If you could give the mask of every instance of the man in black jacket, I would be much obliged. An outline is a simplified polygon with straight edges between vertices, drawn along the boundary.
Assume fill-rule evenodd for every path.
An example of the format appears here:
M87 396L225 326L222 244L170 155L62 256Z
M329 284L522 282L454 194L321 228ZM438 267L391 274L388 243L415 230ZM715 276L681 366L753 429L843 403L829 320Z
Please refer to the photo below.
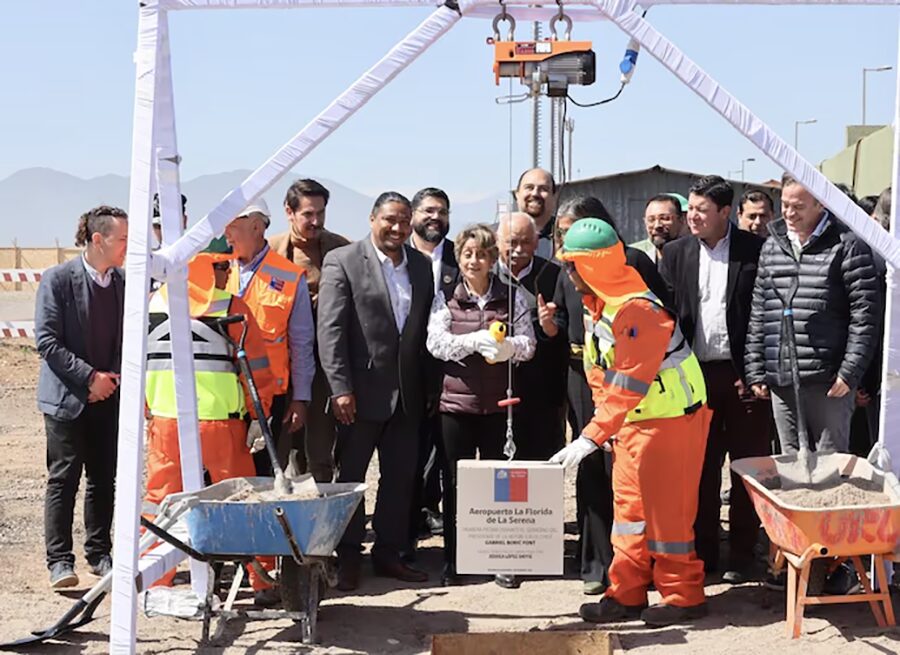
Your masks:
M734 191L722 177L712 175L699 178L690 188L687 221L692 235L666 244L659 269L672 294L673 306L684 334L701 363L713 412L700 484L698 510L695 526L696 551L708 572L719 568L719 529L721 473L726 453L732 460L769 454L771 412L769 403L757 399L744 382L744 346L758 259L763 239L740 229L729 220ZM729 512L729 563L722 580L734 584L743 582L750 572L760 522L739 477L732 473Z
M408 544L409 502L414 487L419 445L418 431L428 403L437 397L437 381L425 348L426 328L434 293L430 261L405 243L410 234L411 202L395 191L380 194L370 216L371 235L327 254L324 260L319 288L317 337L320 360L331 390L331 406L341 427L338 436L338 482L363 482L373 453L377 447L381 474L373 521L376 538L371 552L375 574L411 582L425 581L428 575L405 564L399 557ZM358 507L337 549L339 561L339 590L354 590L359 584L362 543L366 533L364 507Z
M613 555L610 540L610 532L613 520L613 499L611 483L611 455L601 448L579 463L576 480L576 517L579 530L579 556L583 590L586 595L599 595L609 585L608 570ZM568 399L568 422L576 438L593 416L595 408L590 387L587 382L583 358L584 332L583 294L576 289L568 275L559 275L552 303L546 303L539 310L539 320L544 333L551 336L561 333L567 336L569 351L567 391ZM566 201L560 208L557 217L557 248L574 222L583 218L600 218L615 228L614 222L606 208L598 198L587 196ZM668 307L668 292L654 262L640 249L625 246L626 263L638 271L651 291Z
M782 303L778 295L787 293L792 279L799 276L800 285L793 303L793 312L804 417L813 448L818 451L846 452L849 444L849 427L854 405L855 391L875 351L880 302L877 277L871 251L851 230L839 222L796 180L786 173L782 181L782 218L770 224L770 236L762 250L754 290L746 348L746 379L757 396L765 399L771 393L774 416L783 453L796 453L798 448L796 405L792 385L788 345L782 341Z
M124 288L123 264L127 245L127 215L122 209L102 205L81 215L75 243L85 249L79 257L45 271L38 289L35 312L35 338L41 362L36 401L45 418L48 477L45 504L45 544L51 587L56 590L79 584L74 565L72 529L76 497L83 469L86 474L84 512L86 557L91 573L102 577L112 569L110 532L113 515L119 400L118 391L123 328Z
M515 293L524 295L532 318L537 343L534 357L529 361L517 365L513 374L513 392L522 401L515 407L513 428L516 447L515 459L546 461L565 444L566 379L569 354L568 342L563 332L550 337L541 328L538 316L540 306L552 299L561 269L554 263L535 254L538 246L538 232L533 218L522 211L500 217L498 229L498 242L500 259L495 270L500 280L514 285ZM498 576L497 581L501 586L512 587L519 585L513 576Z
M459 281L459 269L454 252L454 243L445 237L449 233L450 200L445 191L434 187L427 187L418 191L412 198L412 233L409 244L431 260L435 294L443 293L446 301L450 299ZM420 449L416 477L416 485L411 499L410 546L405 556L413 558L418 535L422 533L438 535L443 533L443 523L440 511L442 455L438 445L440 441L440 417L435 414L424 417L420 430Z

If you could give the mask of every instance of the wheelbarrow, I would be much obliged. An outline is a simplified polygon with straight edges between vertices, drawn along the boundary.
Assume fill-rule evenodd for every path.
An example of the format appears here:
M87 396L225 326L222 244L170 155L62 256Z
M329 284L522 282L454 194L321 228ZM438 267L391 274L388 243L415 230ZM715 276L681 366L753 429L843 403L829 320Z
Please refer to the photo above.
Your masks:
M158 537L194 558L207 563L238 562L253 564L256 556L280 556L279 584L283 610L234 610L233 604L243 579L243 567L238 566L225 602L220 608L214 604L215 584L211 582L203 608L202 642L209 642L212 618L219 618L213 641L221 636L228 620L236 618L261 619L290 618L300 623L303 643L316 643L318 608L327 587L336 585L333 560L333 553L359 503L363 500L366 485L361 483L316 484L319 497L287 497L270 500L229 500L234 495L250 486L255 492L272 492L274 487L273 478L237 478L220 482L199 491L170 495L170 503L184 500L190 506L183 519L190 539L189 546L165 530L148 523L144 526Z
M877 623L881 626L895 624L885 571L885 561L893 559L895 553L900 552L900 482L894 474L877 469L864 459L847 454L830 453L818 456L820 464L838 472L841 480L865 482L868 487L883 492L889 499L889 503L879 504L812 508L787 503L774 492L783 488L782 472L791 477L796 466L796 457L787 455L744 458L732 462L731 467L741 478L770 541L778 548L777 565L787 560L789 576L787 606L788 634L795 639L800 634L804 606L849 602L869 602ZM847 596L807 596L812 561L820 558L848 559L853 563L866 593ZM881 593L874 592L862 564L862 556L872 555ZM879 603L884 607L883 615Z

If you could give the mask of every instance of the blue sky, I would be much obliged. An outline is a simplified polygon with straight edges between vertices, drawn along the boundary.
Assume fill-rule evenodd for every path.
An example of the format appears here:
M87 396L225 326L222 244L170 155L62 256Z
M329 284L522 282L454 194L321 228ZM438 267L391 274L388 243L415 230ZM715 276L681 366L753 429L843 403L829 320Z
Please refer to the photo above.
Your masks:
M194 11L172 14L175 91L183 178L258 165L425 16L427 9L353 9ZM127 174L129 165L137 2L120 0L2 2L0 21L0 179L25 167L46 166L87 178L108 173ZM898 16L896 7L719 7L675 6L651 8L647 19L786 138L792 141L795 119L818 118L818 124L801 127L800 151L816 164L843 147L844 125L860 122L862 66L896 65ZM475 199L505 188L509 178L508 109L493 102L508 86L494 87L488 20L472 19L462 21L299 166L305 174L325 176L369 194L392 187L444 186L458 199ZM747 179L764 180L781 172L655 61L643 53L632 82L618 101L597 109L569 108L575 123L575 178L656 165L725 175L748 156ZM599 77L594 86L570 90L581 102L603 98L617 89L617 67L628 38L608 23L576 23L573 38L594 40ZM869 74L868 123L891 122L896 80L892 72ZM520 104L513 109L513 168L516 174L530 164L529 108Z

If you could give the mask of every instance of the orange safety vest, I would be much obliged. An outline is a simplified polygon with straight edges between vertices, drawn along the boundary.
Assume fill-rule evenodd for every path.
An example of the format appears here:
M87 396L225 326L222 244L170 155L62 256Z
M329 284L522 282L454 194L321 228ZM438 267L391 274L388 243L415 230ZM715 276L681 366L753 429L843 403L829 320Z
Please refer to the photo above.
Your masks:
M233 269L229 278L227 290L241 297L252 313L262 333L266 346L271 371L275 381L275 395L286 394L290 381L290 357L288 337L288 326L291 312L295 301L300 280L305 271L270 248L259 264L243 293L239 295L240 276L238 270Z

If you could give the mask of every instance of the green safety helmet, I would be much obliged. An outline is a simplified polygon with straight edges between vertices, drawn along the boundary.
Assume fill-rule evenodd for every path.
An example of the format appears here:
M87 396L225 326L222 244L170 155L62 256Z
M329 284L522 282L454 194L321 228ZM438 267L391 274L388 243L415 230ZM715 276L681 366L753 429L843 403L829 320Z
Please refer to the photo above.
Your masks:
M232 254L233 251L230 245L229 246L224 236L219 236L221 237L214 238L206 248L200 252L218 254Z
M620 242L618 235L611 225L606 221L596 218L584 218L576 221L566 233L560 258L567 259L567 255L576 255L611 248Z

